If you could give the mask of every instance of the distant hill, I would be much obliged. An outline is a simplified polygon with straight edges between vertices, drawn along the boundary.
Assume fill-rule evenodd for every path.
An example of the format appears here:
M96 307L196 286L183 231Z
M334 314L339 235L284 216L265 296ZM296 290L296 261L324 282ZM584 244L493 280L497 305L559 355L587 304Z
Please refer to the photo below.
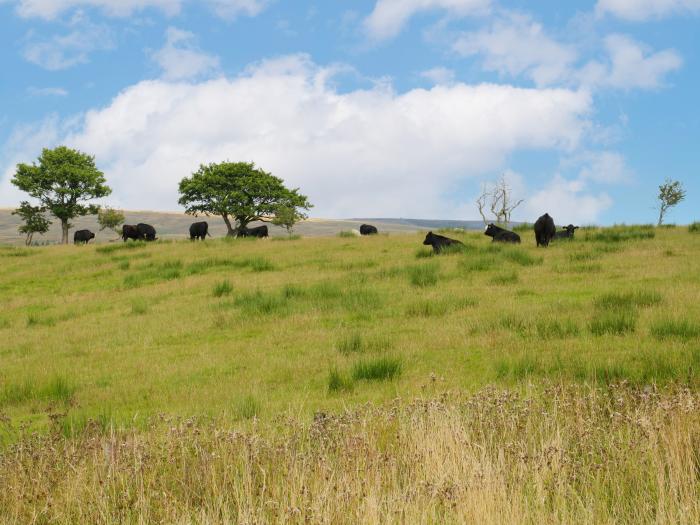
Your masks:
M136 211L125 211L126 223L131 224L142 222L154 225L160 238L184 238L188 236L188 230L191 223L200 220L207 220L210 226L210 234L214 237L226 236L226 227L220 217L194 218L183 213L171 212ZM295 229L295 233L308 237L319 236L332 236L344 230L359 229L359 225L370 220L364 219L335 220L329 219L310 219L299 224ZM23 244L24 238L18 234L17 229L21 221L18 217L11 214L12 209L0 209L0 243ZM373 224L382 232L397 233L406 233L437 226L422 226L403 219L371 219ZM74 222L74 229L89 229L97 234L96 242L108 242L116 237L110 232L99 232L96 216L78 218ZM53 243L60 242L60 223L54 222L49 232L43 236L35 236L35 241ZM285 236L287 231L273 225L269 225L271 236ZM446 223L456 221L441 221Z
M484 226L483 221L446 220L438 219L419 219L397 218L354 218L353 221L366 222L380 222L384 224L400 225L405 226L411 226L419 229L461 228L467 230L483 230Z

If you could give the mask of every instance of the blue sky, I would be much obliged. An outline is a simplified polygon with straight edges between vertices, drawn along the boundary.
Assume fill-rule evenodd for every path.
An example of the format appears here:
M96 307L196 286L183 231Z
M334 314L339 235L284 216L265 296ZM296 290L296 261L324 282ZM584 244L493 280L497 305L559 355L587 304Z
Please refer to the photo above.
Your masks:
M66 144L93 154L115 192L105 203L128 209L177 210L177 182L206 162L251 160L311 196L316 217L388 216L471 219L479 218L474 202L481 189L504 176L518 198L525 199L514 218L532 220L547 210L560 223L653 222L656 189L666 176L683 181L688 199L670 214L669 221L683 223L699 219L700 171L700 0L603 0L556 2L476 0L360 0L356 1L196 0L0 0L0 206L15 206L23 196L9 182L17 162L32 162L44 147Z

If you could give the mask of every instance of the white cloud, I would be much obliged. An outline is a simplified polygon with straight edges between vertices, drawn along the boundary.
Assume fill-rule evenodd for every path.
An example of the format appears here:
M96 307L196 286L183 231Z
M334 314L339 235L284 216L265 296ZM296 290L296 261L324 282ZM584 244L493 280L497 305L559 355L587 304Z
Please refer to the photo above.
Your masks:
M38 17L46 19L53 19L65 12L82 7L92 7L100 9L109 16L123 17L131 15L136 11L151 8L160 10L170 17L179 13L184 2L189 1L195 2L195 0L11 0L16 3L18 14L23 17ZM220 16L226 18L233 18L241 14L252 16L259 14L267 4L267 0L202 0Z
M428 80L436 85L452 84L455 80L455 74L454 70L448 68L442 67L435 67L420 73L420 76Z
M376 40L383 40L396 36L411 17L421 12L432 10L443 10L454 16L478 15L487 12L491 4L491 0L377 0L372 13L365 19L364 24L366 30L371 37Z
M700 0L598 0L596 7L596 13L601 16L607 13L629 21L641 21L668 16L675 14L692 13L696 13L700 12Z
M112 32L107 26L93 23L79 11L72 18L68 24L70 30L64 34L56 34L47 38L40 36L35 32L30 32L23 50L23 55L26 60L50 71L63 70L89 61L90 54L95 51L112 49L114 45Z
M557 174L546 186L528 197L524 207L528 217L537 217L546 212L552 216L557 224L562 225L571 223L576 224L588 224L595 223L600 218L601 214L611 207L613 203L612 198L605 192L594 193L588 187L586 181L581 179L569 180Z
M164 78L170 80L181 80L199 77L216 72L219 68L219 58L205 53L198 49L195 42L195 35L190 32L171 27L166 30L166 42L163 48L153 53L151 57L162 69Z
M681 67L683 62L681 57L672 49L655 52L650 51L646 46L624 35L614 34L605 38L605 44L609 57L607 63L592 61L587 64L579 71L578 75L582 84L593 87L612 87L622 89L642 88L651 89L662 87L665 76Z
M32 87L27 88L27 93L32 96L58 96L63 97L69 95L68 91L62 88L58 87L51 87L39 88L31 86Z
M529 77L539 86L553 84L567 79L570 75L573 64L578 57L575 48L557 42L546 35L541 25L525 14L507 13L503 19L498 20L488 29L461 35L453 45L453 49L461 56L482 55L484 69L514 76L525 75Z
M608 151L601 151L597 152L587 152L580 155L573 162L582 164L579 175L579 179L584 181L588 180L600 183L612 184L623 183L632 180L632 173L626 163L624 156L616 152Z
M500 169L510 152L526 149L574 150L587 130L591 99L587 93L561 89L526 89L491 84L438 86L428 90L416 89L400 94L382 83L370 89L339 93L330 80L328 69L314 65L306 56L290 56L258 64L238 79L221 78L193 84L153 81L141 82L123 91L107 107L87 112L79 131L70 135L63 142L96 155L99 166L104 169L121 205L141 209L175 209L178 181L203 163L230 160L252 160L310 196L316 216L455 216L453 188L461 181Z

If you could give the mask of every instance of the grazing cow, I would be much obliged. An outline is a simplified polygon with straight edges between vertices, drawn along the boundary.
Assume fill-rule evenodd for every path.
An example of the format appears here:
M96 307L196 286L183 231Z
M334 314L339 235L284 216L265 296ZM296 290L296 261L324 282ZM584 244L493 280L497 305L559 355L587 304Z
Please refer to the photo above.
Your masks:
M122 236L124 243L129 239L137 240L140 238L138 229L136 225L122 225Z
M554 220L546 213L538 218L534 225L534 228L537 246L547 247L554 236L556 231Z
M510 231L504 229L491 223L486 227L484 235L492 237L492 242L499 242L512 243L519 244L521 241L520 237L517 233Z
M89 230L85 229L86 230L79 230L74 233L74 244L87 244L91 239L95 238L95 234Z
M361 235L367 235L378 234L378 231L376 227L372 225L366 224L361 224L359 232L360 231Z
M154 227L148 224L142 223L138 223L137 227L139 238L146 241L153 241L157 240L156 235L156 231Z
M252 228L240 228L238 232L238 237L256 237L261 238L268 237L268 228L266 224L261 226Z
M204 241L207 235L211 236L208 232L208 224L206 221L202 221L191 224L190 229L189 227L190 238L192 241L196 240L200 240Z
M431 245L435 254L439 254L444 248L453 246L456 247L460 246L464 246L462 242L441 235L435 234L431 231L429 231L424 240L422 245Z
M573 239L575 230L579 228L579 226L575 226L571 224L563 228L563 230L556 232L552 240L561 239Z

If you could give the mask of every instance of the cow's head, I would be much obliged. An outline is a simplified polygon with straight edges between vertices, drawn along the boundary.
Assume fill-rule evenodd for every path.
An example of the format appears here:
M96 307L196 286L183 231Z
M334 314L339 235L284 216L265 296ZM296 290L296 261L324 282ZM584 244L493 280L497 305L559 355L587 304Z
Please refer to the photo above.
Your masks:
M423 242L424 245L430 245L433 243L433 239L434 235L433 235L432 231L429 231L425 238L425 239Z
M494 237L498 230L497 230L496 226L492 223L491 223L486 226L484 234L487 236Z

